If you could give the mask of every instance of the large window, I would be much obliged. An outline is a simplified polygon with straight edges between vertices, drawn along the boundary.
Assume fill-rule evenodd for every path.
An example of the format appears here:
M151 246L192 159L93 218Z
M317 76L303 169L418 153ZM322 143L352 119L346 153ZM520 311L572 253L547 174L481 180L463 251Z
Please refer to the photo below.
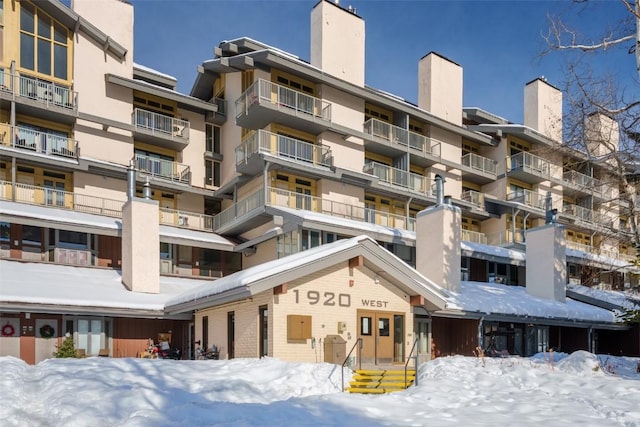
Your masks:
M68 56L69 40L67 28L60 24L28 2L22 1L20 9L20 67L63 80L68 80Z
M205 131L206 129L206 151L212 153L221 154L221 128L217 126L214 126L210 124L206 124Z
M206 159L205 162L205 180L206 185L215 186L220 186L221 180L221 166L220 162Z

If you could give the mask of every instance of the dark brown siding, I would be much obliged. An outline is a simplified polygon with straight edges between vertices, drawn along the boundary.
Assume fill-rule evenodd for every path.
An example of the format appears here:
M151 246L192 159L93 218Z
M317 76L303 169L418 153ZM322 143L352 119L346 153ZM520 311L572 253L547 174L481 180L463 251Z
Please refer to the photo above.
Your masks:
M472 258L470 260L470 265L469 280L472 281L485 282L487 279L487 262L484 260Z
M112 353L114 357L136 357L146 349L149 338L156 342L159 333L166 333L170 331L172 332L171 346L182 350L183 355L188 353L188 321L139 319L118 318L114 319L113 344L113 351Z
M472 356L475 349L478 344L478 321L473 319L469 320L465 319L456 319L432 317L432 358L451 355L459 355Z
M552 327L550 329L549 345L556 351L571 353L578 350L588 350L589 343L588 338L588 329L584 328Z
M98 256L97 265L103 267L121 268L122 255L121 238L113 236L101 236L98 237Z
M600 330L597 331L597 337L598 347L595 351L600 354L623 355L636 357L640 356L640 325L636 324L630 329L622 331Z

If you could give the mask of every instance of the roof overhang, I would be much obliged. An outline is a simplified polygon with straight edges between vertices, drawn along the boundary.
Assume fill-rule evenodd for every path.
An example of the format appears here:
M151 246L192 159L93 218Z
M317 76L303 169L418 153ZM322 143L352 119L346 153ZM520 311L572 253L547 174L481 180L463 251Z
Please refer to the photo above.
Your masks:
M219 110L216 104L206 102L200 99L179 93L169 89L142 81L127 78L108 73L104 75L107 82L123 87L144 92L156 96L171 100L176 101L179 107L189 110L202 113L212 112L215 113Z
M560 146L559 142L556 141L527 126L516 124L482 124L478 125L468 125L469 130L485 133L495 133L502 132L502 134L508 134L517 136L527 141L552 147Z

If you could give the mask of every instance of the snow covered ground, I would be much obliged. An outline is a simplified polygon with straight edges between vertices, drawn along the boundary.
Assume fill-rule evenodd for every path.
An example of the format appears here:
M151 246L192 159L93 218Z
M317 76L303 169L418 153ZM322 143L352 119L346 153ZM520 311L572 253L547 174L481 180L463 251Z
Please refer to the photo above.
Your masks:
M640 375L637 371L640 359L592 355L586 352L569 354L555 354L553 360L545 353L529 358L480 359L458 356L438 359L422 365L419 371L419 385L401 392L377 396L342 394L340 368L329 364L286 363L276 359L238 359L227 361L185 361L95 358L79 359L50 359L31 367L17 358L0 357L0 425L7 426L288 426L448 426L640 426ZM349 370L345 375L346 383L352 374Z

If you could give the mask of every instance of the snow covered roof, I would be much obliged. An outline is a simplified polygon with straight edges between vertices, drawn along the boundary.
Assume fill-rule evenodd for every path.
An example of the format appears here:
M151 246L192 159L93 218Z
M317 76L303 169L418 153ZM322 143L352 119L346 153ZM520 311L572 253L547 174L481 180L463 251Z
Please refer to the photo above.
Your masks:
M121 274L119 270L90 267L79 267L56 264L0 260L0 268L2 279L0 290L0 306L4 310L34 310L34 306L40 311L82 313L89 312L95 314L142 317L149 316L157 317L164 315L165 301L174 296L208 281L203 279L186 279L160 276L160 293L152 294L133 292L126 289L121 281Z
M447 300L447 310L458 310L470 313L477 313L489 315L502 315L533 318L552 319L561 319L566 321L608 323L616 323L616 314L611 311L567 298L565 303L533 296L526 292L526 288L522 287L480 282L462 282L460 292L448 291L451 295Z
M279 259L266 262L221 278L212 283L195 288L174 297L167 302L167 308L169 312L175 311L179 312L212 306L243 299L279 285L296 279L357 256L364 256L365 262L375 266L385 272L384 277L397 286L414 295L423 295L431 306L443 308L448 292L425 277L375 242L372 238L363 235L326 244Z
M627 292L603 290L587 287L582 285L570 284L567 287L567 291L573 293L578 299L578 295L589 298L590 300L584 299L585 302L592 300L603 302L610 306L614 306L621 309L640 309L640 295L633 295Z
M173 75L166 74L154 69L135 62L134 63L133 65L134 69L138 69L144 71L148 73L154 74L158 76L163 78L172 80L176 82L178 82L177 81L176 77L172 76Z

